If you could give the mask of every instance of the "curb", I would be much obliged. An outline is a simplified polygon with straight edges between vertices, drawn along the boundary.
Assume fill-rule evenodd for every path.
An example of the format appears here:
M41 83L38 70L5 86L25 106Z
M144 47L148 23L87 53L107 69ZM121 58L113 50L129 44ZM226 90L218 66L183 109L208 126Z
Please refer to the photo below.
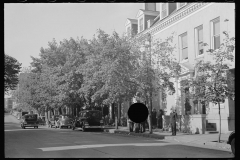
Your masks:
M154 134L142 133L138 133L121 130L111 129L104 129L104 132L110 133L121 134L135 136L150 138L160 139L164 139L164 136Z
M127 131L123 130L109 129L104 129L104 132L111 133L127 135L142 137L150 138L161 139L173 141L176 141L175 137L160 135L144 133L140 133L130 132L126 130ZM205 146L209 146L218 148L231 151L231 146L229 144L223 143L212 142L204 141L198 142L200 141L194 142L195 141L189 142L187 142L176 140L180 143L196 144Z

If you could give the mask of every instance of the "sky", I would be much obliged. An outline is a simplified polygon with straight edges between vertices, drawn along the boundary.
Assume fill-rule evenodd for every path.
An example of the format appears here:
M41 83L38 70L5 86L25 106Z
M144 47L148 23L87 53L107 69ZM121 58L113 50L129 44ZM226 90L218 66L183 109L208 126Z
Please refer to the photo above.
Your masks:
M29 67L32 61L30 56L39 57L40 47L47 48L47 44L55 38L58 43L64 39L68 39L71 37L75 39L78 37L81 38L92 39L93 36L99 28L106 32L108 34L112 34L114 30L121 35L125 32L125 23L128 17L129 18L135 19L139 9L144 9L144 3L70 3L61 3L57 4L37 3L22 4L20 3L16 4L12 3L6 4L5 2L4 7L4 48L5 53L13 57L22 63L22 67Z

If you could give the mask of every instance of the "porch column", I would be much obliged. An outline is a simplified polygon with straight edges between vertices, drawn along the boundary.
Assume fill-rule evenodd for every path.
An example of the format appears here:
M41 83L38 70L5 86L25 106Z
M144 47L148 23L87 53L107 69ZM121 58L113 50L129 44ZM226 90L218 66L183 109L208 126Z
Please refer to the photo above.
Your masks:
M179 98L179 93L178 92L179 88L178 85L179 87L178 82L178 77L175 77L175 86L176 90L175 95L175 104L177 107L178 96Z
M163 109L163 96L161 88L159 91L159 108L157 109Z
M194 114L194 104L192 99L189 100L191 107L191 114ZM193 78L194 76L194 70L188 71L190 72L189 75L190 73L190 78Z

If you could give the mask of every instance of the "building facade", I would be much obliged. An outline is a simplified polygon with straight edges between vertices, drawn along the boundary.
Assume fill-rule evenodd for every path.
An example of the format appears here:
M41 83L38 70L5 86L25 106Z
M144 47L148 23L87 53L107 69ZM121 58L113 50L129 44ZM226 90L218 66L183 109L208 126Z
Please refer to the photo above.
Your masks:
M4 102L5 107L3 108L9 109L13 109L13 101L11 97L7 98L4 98L5 104Z
M179 115L186 115L186 113L191 114L190 118L192 119L192 130L200 129L200 133L204 133L209 127L219 131L219 122L218 107L210 103L208 107L203 106L199 103L195 104L190 100L187 108L186 100L183 93L181 91L181 81L195 76L195 65L198 60L211 60L212 57L208 56L206 51L207 49L203 47L203 43L208 43L208 49L218 49L224 38L223 31L227 31L230 37L235 37L235 3L144 3L144 9L140 9L137 14L135 19L127 19L125 24L126 32L129 37L137 36L150 33L154 40L163 40L165 39L174 33L173 42L176 46L174 53L175 56L182 68L182 72L180 76L171 78L174 83L176 93L172 95L163 96L161 92L160 92L153 98L152 107L156 109L161 109L165 110L165 114L169 116L171 107L175 106ZM224 104L221 104L221 112L222 122L221 132L227 132L235 129L235 103L233 100L227 99ZM125 112L129 106L129 103L124 103L123 106ZM235 72L235 63L232 63L231 70ZM159 5L159 10L155 10L157 5Z

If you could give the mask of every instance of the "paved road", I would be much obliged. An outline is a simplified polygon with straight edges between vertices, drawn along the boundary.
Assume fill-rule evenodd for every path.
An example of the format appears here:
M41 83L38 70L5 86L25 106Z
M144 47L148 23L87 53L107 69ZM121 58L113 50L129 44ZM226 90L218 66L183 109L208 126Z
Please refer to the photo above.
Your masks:
M53 129L41 127L37 129L30 128L26 129L20 129L19 121L10 115L5 115L5 157L8 158L91 158L156 158L233 158L233 156L230 152L182 145L178 143L169 142L161 140L151 139L140 137L135 137L123 136L95 131L89 132L73 131L69 129Z

